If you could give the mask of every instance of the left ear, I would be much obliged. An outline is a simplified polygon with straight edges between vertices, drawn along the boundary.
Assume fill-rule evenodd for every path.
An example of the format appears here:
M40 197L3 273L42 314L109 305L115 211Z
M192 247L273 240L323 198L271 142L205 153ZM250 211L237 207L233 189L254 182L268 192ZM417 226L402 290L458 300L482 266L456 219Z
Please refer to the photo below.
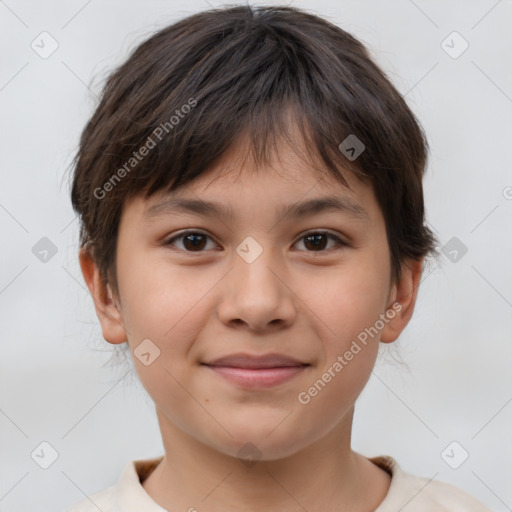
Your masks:
M402 266L402 274L400 280L392 286L390 293L390 298L387 315L388 319L381 333L381 337L380 341L384 343L390 343L396 340L408 323L413 313L416 301L420 279L422 271L423 258L419 260L408 259ZM390 312L395 312L393 318Z

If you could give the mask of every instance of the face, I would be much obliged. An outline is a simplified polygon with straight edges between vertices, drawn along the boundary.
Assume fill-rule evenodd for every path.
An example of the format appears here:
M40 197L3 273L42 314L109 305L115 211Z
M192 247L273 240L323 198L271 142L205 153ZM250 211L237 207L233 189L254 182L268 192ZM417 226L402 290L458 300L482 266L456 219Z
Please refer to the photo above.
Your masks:
M236 455L247 442L256 445L264 461L288 456L323 439L329 433L349 430L355 400L365 386L375 362L379 341L393 341L407 321L403 311L398 312L396 298L414 298L413 289L390 283L391 268L384 220L371 187L345 172L351 190L340 185L334 179L311 168L285 146L271 166L257 169L247 159L243 162L232 152L202 177L169 195L160 194L147 200L137 197L124 206L118 235L117 266L119 296L115 307L107 303L118 324L99 314L105 339L113 344L128 340L140 380L155 404L160 421L190 437L222 453ZM216 203L218 211L209 209L203 202ZM92 275L82 264L86 278Z

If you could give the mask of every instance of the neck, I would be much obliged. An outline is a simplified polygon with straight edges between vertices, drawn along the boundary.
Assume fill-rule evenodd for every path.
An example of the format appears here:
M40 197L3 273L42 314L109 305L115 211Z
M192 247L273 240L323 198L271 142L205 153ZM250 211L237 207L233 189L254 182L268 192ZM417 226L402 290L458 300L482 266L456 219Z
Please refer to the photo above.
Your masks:
M144 489L159 505L168 510L196 510L207 509L211 512L228 512L242 509L248 512L254 512L263 510L286 512L302 508L306 510L336 510L342 512L356 510L375 510L385 497L389 488L390 478L388 474L350 448L350 428L353 412L336 428L320 440L290 456L274 460L256 460L252 462L229 456L187 435L157 410L157 414L164 443L165 454L159 465L143 483Z

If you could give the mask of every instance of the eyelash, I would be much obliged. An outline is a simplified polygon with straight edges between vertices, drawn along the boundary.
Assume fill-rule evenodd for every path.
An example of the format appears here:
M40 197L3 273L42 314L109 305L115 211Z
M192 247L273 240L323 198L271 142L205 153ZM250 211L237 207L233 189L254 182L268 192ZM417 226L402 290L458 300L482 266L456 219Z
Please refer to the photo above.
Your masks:
M348 247L350 245L333 233L326 231L318 230L320 231L310 231L305 233L300 236L296 243L311 235L324 235L336 241L339 247L333 247L316 251L305 251L311 253L322 253L329 252L332 250L338 250L344 247ZM174 241L185 238L187 236L193 234L205 236L213 240L208 234L198 230L189 230L180 233L167 240L164 244L166 246L172 246ZM191 254L200 254L206 252L205 250L197 251L189 251L185 249L176 249Z

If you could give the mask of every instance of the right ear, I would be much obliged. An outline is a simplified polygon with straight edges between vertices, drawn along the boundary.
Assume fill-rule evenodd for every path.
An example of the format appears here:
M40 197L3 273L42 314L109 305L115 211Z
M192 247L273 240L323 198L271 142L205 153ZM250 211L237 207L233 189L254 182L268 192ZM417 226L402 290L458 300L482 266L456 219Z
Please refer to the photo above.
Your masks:
M104 283L100 276L99 270L96 264L87 250L82 248L79 254L79 260L82 273L87 286L93 299L96 312L101 325L104 339L108 342L114 344L119 344L127 341L127 336L126 331L123 325L122 313L120 308L114 300L110 285Z

